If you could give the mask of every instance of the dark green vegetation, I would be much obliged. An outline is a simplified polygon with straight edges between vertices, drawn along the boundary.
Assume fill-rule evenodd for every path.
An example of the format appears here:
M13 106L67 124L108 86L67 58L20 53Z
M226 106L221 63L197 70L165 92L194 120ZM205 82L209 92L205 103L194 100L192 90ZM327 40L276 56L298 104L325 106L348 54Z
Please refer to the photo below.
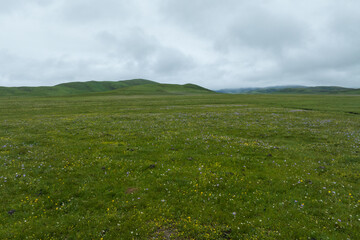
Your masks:
M116 95L58 98L0 98L0 105L0 239L233 239L360 239L360 153L360 98L356 96L274 95L232 95L210 94L194 96L120 96Z
M217 92L226 93L237 93L258 94L322 94L353 95L360 95L360 89L350 88L337 87L327 86L312 87L296 86L280 86L278 87L256 88L250 88L230 89L226 89L220 90Z
M95 93L115 95L121 94L128 95L139 94L143 95L174 94L182 95L208 93L212 93L212 91L193 84L178 85L176 84L162 84L148 80L140 79L135 79L131 80L127 80L114 82L110 81L105 81L99 82L95 81L83 82L73 82L61 84L51 87L0 87L0 97L7 96L63 96L83 94L93 94Z

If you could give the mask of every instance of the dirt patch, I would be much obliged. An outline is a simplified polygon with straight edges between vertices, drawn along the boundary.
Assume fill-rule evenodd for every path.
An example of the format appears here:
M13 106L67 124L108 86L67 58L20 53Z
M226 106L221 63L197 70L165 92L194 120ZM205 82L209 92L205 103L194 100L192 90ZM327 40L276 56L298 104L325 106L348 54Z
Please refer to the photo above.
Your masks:
M155 234L156 239L163 239L167 240L174 239L178 239L180 238L175 238L178 234L176 229L166 228L167 229L162 228L160 229L158 229L158 230Z
M136 192L140 189L136 188L127 188L125 192L127 194L131 194Z

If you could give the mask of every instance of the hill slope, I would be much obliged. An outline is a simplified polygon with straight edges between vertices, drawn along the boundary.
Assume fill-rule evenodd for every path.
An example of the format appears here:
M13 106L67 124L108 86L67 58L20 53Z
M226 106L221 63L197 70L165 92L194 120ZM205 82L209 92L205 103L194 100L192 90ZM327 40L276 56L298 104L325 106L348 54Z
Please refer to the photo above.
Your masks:
M100 82L96 81L80 82L75 82L65 83L50 87L0 87L0 96L63 96L85 94L92 94L96 93L98 94L113 95L117 94L128 95L134 95L132 94L140 95L147 94L145 95L170 94L190 94L213 93L212 91L193 84L178 85L174 84L161 84L153 81L141 79L135 79L131 80L127 80L114 82L110 81L106 81Z
M132 79L134 80L116 81L118 82L106 81L99 81L77 82L73 82L60 84L55 86L43 87L0 87L0 96L64 96L69 95L84 94L88 93L109 91L120 88L130 86L150 84L154 84L155 82L149 80L139 79Z
M113 91L97 93L103 95L181 95L200 94L204 94L215 93L212 91L204 88L193 84L177 85L179 84L148 84L144 85L138 85L121 88L117 89Z

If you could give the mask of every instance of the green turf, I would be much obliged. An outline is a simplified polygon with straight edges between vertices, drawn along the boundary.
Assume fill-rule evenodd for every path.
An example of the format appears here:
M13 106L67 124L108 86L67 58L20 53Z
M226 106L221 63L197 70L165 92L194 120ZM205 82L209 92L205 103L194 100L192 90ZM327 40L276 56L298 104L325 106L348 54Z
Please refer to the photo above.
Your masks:
M0 103L0 239L360 239L360 234L360 117L360 98L355 96L281 95L229 95L217 94L197 95L129 96L112 94L89 96L24 98L18 97L1 97ZM137 94L147 89L134 87Z

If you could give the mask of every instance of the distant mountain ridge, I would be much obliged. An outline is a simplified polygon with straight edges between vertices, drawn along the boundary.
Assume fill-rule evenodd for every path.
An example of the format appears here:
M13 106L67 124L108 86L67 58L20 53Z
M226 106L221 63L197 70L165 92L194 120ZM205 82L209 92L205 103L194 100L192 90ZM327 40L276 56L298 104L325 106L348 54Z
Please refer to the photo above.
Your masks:
M352 94L356 95L360 94L360 89L352 88L348 88L333 86L322 86L312 87L293 85L295 86L277 86L261 88L248 88L226 89L221 89L216 92L222 93L245 94L348 94L348 95Z
M131 79L133 80L111 81L98 81L74 82L64 83L49 87L0 87L0 96L64 96L85 94L87 95L91 94L102 95L127 95L136 94L140 95L173 94L192 94L215 93L215 92L193 84L178 85L176 84L163 84L144 79Z

